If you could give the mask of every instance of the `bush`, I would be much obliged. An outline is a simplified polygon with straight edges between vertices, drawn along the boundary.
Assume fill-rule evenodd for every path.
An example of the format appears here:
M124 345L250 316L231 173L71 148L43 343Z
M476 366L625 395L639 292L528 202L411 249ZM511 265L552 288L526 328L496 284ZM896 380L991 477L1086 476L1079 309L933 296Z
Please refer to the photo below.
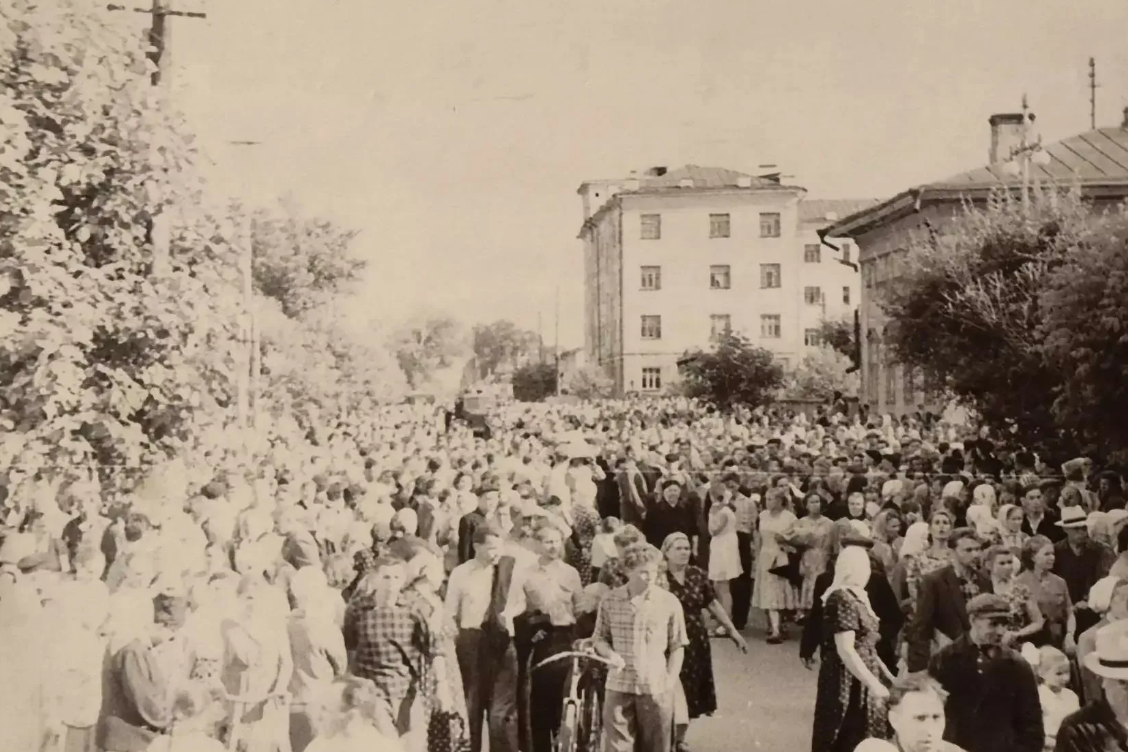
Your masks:
M726 410L742 405L752 408L769 404L784 382L784 371L770 351L753 345L745 336L735 333L727 333L718 337L711 352L687 352L681 361L682 384L681 393L688 397L699 399Z

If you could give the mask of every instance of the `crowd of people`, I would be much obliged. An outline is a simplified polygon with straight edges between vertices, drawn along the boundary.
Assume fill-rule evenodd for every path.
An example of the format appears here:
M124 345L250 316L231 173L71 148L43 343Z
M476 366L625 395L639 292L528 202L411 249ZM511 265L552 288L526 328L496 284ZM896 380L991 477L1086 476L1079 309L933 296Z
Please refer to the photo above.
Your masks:
M779 646L799 628L801 659L819 674L813 733L813 752L864 749L984 751L1096 750L1128 738L1117 718L1128 718L1126 631L1128 563L1117 563L1125 506L1118 475L1101 475L1090 491L1091 466L1079 459L1054 472L1037 458L930 415L872 420L830 407L812 416L741 410L727 415L683 398L560 404L511 404L497 409L486 436L428 406L399 406L331 425L313 443L272 447L247 464L216 469L172 462L127 495L110 495L93 478L61 483L49 472L7 477L0 548L0 672L6 691L0 737L3 750L127 752L232 749L257 752L429 751L550 752L558 728L569 663L538 665L579 641L613 666L599 677L603 749L616 752L685 752L689 724L717 710L711 640L727 639L745 653L751 613L762 613L766 641Z

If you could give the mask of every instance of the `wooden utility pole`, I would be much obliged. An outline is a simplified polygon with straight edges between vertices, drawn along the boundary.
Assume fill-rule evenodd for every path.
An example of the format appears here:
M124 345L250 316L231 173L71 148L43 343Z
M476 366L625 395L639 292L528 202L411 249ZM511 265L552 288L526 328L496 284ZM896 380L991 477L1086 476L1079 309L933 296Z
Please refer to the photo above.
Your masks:
M151 82L155 87L163 84L169 92L172 77L171 54L171 28L168 19L173 16L202 19L207 18L206 13L171 10L167 0L153 0L150 9L111 4L106 7L110 11L124 11L148 14L153 18L146 34L148 43L146 55L156 68L151 74ZM151 239L153 250L152 272L155 277L166 273L169 265L169 249L171 237L170 217L158 208L152 216ZM150 201L159 205L162 197L153 189Z
M244 312L241 324L241 342L245 348L240 377L237 383L238 390L237 403L239 425L249 443L256 422L255 417L258 405L258 395L261 367L260 363L259 328L254 309L253 286L253 246L255 222L249 208L243 205L244 215L240 230L240 271ZM246 148L259 145L258 141L230 141L229 145ZM240 174L246 175L246 169L240 169Z
M1096 129L1096 90L1099 85L1096 79L1096 73L1095 58L1089 57L1089 77L1090 99L1090 126L1091 130Z
M559 335L559 286L557 285L555 292L554 336L554 359L556 375L556 394L559 395L561 391Z

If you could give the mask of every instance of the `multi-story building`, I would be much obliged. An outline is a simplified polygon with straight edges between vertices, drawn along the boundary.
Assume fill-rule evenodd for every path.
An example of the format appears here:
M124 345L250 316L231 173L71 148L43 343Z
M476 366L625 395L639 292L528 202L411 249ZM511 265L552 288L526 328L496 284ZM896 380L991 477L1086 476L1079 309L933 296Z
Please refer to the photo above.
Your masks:
M1097 212L1128 199L1128 109L1121 127L1097 128L1036 149L1025 113L998 114L989 118L990 132L989 162L984 166L943 180L908 189L883 202L843 217L822 231L829 237L851 239L859 246L862 283L860 315L862 384L861 400L878 413L901 414L918 410L940 411L944 406L938 384L926 383L922 375L895 362L891 349L883 340L886 322L881 305L882 292L899 277L905 255L913 232L943 233L950 220L962 213L966 205L983 206L991 195L1001 190L1017 192L1023 188L1023 160L1029 185L1077 187ZM1015 153L1026 153L1027 159L1015 158Z
M601 365L620 391L658 392L677 379L677 360L689 351L707 347L712 337L727 329L740 331L758 344L772 351L786 366L797 363L808 349L817 345L817 331L822 319L852 316L859 295L857 267L831 246L821 242L819 230L868 203L806 201L804 188L782 184L778 175L754 176L725 169L688 166L671 171L658 167L622 180L587 181L580 186L585 218L579 236L585 247L585 349L589 363Z

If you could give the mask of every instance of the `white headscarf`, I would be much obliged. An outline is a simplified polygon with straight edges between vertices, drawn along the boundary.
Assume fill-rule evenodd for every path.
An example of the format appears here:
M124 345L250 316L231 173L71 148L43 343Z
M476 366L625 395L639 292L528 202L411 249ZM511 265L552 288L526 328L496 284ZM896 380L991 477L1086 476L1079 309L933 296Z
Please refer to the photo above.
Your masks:
M1106 576L1093 585L1089 591L1087 603L1094 612L1102 615L1108 612L1111 606L1111 601L1114 590L1120 578L1112 576Z
M928 523L922 522L916 522L909 526L904 537L899 554L901 558L911 555L918 556L926 551L929 546L929 527Z
M982 505L994 510L997 497L994 487L986 483L976 486L973 493L973 505Z
M822 597L822 601L825 605L830 595L837 590L845 590L852 593L861 600L867 611L876 618L865 587L869 579L872 569L868 551L864 548L856 546L847 546L842 549L837 558L834 569L834 580Z
M977 504L968 507L966 514L967 521L974 527L978 536L985 537L993 535L998 529L996 519L991 516L990 509L986 506Z
M964 489L964 481L954 480L948 483L942 488L941 499L952 498L958 498L962 493Z

